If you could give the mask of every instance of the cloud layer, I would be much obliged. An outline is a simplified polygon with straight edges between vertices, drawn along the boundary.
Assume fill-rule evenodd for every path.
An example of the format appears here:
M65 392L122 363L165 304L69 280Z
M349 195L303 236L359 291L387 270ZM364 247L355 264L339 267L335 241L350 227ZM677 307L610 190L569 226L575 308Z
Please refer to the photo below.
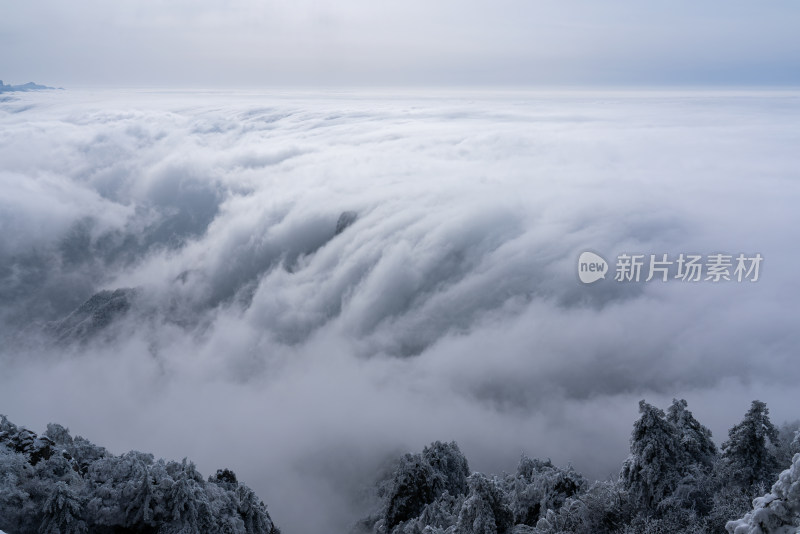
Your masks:
M436 440L458 440L476 470L511 470L521 451L574 465L593 477L612 475L624 457L638 398L662 404L679 395L720 440L756 396L769 403L776 421L797 417L796 327L798 218L797 96L790 93L402 93L273 94L80 92L21 95L0 101L0 363L0 406L12 419L40 427L55 420L115 450L144 449L161 456L194 458L203 472L229 466L266 501L276 522L288 532L340 531L364 510L364 489L388 456ZM613 259L620 253L762 253L764 262L758 283L578 283L575 261L588 248ZM127 287L125 305L80 308L94 293ZM89 317L100 326L89 335L73 326ZM352 213L350 225L336 232L342 213Z

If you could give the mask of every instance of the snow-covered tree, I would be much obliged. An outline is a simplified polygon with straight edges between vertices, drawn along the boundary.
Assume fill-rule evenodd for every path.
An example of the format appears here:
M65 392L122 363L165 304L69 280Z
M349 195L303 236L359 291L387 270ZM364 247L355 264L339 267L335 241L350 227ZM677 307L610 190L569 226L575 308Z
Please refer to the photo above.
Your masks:
M224 469L218 469L215 475L209 476L209 481L216 484L221 485L228 489L234 489L238 486L238 482L236 474L231 470L226 468Z
M88 531L82 516L82 504L80 499L69 485L59 481L54 485L51 493L44 505L43 512L43 518L39 530L40 534L82 534Z
M93 489L92 496L87 505L88 512L94 523L106 526L130 526L136 514L135 508L140 502L140 485L147 475L147 467L153 460L152 456L132 451L121 456L105 455L99 458L88 466L86 477L87 481Z
M500 486L496 480L491 479L480 473L475 473L470 476L468 481L469 493L462 505L456 526L455 534L502 534L508 531L513 525L513 516L505 501L505 497Z
M781 425L778 429L778 445L775 451L776 460L779 466L790 465L795 454L800 453L800 420L797 421L787 422Z
M427 532L426 529L445 532L449 529L452 531L457 523L459 513L462 507L465 497L464 495L458 496L452 496L446 491L432 503L426 506L418 517L409 524L408 532Z
M468 490L467 480L470 474L468 463L466 459L455 442L445 443L437 441L423 449L422 456L439 476L439 482L443 483L443 487L435 489L438 495L445 491L454 496L465 494Z
M267 511L265 504L261 501L251 489L245 486L240 485L235 489L239 504L237 512L244 523L245 530L247 534L272 534L276 530Z
M152 455L134 451L116 456L80 437L72 438L64 427L50 424L43 437L12 423L0 416L0 529L17 534L94 532L143 533L278 534L264 505L250 489L236 481L235 475L228 471L219 472L216 480L204 481L191 462L157 462Z
M640 418L635 422L631 440L630 455L623 465L620 477L632 500L636 505L645 510L654 510L663 499L671 494L680 482L684 456L679 433L675 425L667 420L663 411L641 400L639 404Z
M74 437L72 444L65 449L75 462L78 469L82 474L86 474L90 466L94 463L109 455L105 448L96 445L81 436Z
M722 484L714 493L712 497L712 508L704 519L709 532L725 532L725 526L733 518L743 517L746 513L752 509L752 504L753 498L750 491L735 485Z
M200 526L206 524L209 519L205 516L210 512L210 507L202 487L203 480L195 468L194 464L184 459L181 464L172 463L167 467L168 473L171 469L174 483L168 490L166 497L167 515L174 527L179 527L177 531L183 530L198 532L207 531Z
M0 444L0 528L9 532L14 532L18 529L33 531L38 525L36 517L39 511L40 506L31 499L30 493L26 491L33 475L25 456L10 449Z
M125 521L127 525L156 526L156 515L160 510L159 502L163 499L162 495L157 494L157 483L148 466L142 462L135 479L128 485L121 503L125 509Z
M553 465L550 460L532 459L523 455L518 466L516 475L512 477L507 477L505 487L510 503L510 508L514 516L514 524L536 525L541 515L545 514L548 509L558 511L566 500L580 492L585 486L584 478L571 467L564 469L559 468Z
M630 519L627 515L628 509L623 505L625 495L616 483L605 481L594 483L584 491L572 497L568 498L558 510L548 509L537 522L533 534L556 534L568 532L592 534L609 534L615 532Z
M680 444L686 457L682 460L685 466L697 465L706 470L710 470L713 466L717 456L717 447L713 440L711 431L696 420L691 412L687 408L688 404L686 400L673 399L672 405L668 408L666 419L676 427L679 434Z
M437 496L437 491L444 485L441 477L421 454L406 454L399 462L387 491L384 524L387 533L391 532L394 527L400 523L416 517L424 508L428 504L433 502Z
M48 424L44 435L51 439L55 444L62 447L73 445L73 439L70 434L68 429L58 424L51 423Z
M795 454L791 467L780 474L778 480L772 487L771 492L753 501L753 510L740 519L727 523L726 528L730 534L791 534L800 532L800 454Z
M729 482L748 488L762 483L768 487L778 468L777 462L773 449L778 443L778 433L769 418L769 411L765 403L754 399L742 422L729 429L729 439L722 445L723 453L723 477Z
M450 505L452 500L462 500L468 490L469 465L455 442L447 443L436 441L423 449L422 453L406 454L398 460L391 471L391 475L378 484L379 509L360 523L364 528L382 533L403 532L412 532L418 525L422 530L426 525L421 524L419 518L426 513L445 514L454 513L445 511Z
M670 517L646 519L651 522L661 519L672 524L680 524L690 515L679 510L692 510L702 515L707 514L711 510L714 485L713 480L713 471L717 458L717 449L709 429L697 421L687 407L687 401L674 399L666 414L642 401L640 405L641 418L635 423L631 443L631 455L623 467L621 478L630 495L631 502L647 515L653 512Z

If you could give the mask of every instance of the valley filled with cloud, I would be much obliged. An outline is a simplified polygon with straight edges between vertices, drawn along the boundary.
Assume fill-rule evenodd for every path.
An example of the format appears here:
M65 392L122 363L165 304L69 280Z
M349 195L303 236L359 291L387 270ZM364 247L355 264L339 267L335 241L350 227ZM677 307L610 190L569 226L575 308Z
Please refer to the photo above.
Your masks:
M272 516L285 532L343 532L371 507L369 489L387 460L436 440L456 440L478 471L511 471L524 451L603 480L620 472L639 398L662 405L682 396L720 441L755 397L767 403L776 422L800 418L797 317L800 211L797 92L787 91L435 91L383 89L319 92L76 91L3 95L0 102L0 403L8 417L39 429L54 420L118 453L136 448L171 458L192 457L204 474L229 466L268 504ZM611 262L620 254L762 254L758 282L617 282L610 276L589 286L578 282L576 261L583 250L597 251Z

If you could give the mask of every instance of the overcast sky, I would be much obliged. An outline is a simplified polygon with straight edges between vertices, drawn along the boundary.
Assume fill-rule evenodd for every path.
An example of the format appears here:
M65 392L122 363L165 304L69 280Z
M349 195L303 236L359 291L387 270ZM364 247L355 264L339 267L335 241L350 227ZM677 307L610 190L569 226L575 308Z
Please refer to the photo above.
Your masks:
M800 83L800 2L789 0L762 2L730 0L678 1L484 0L340 0L332 3L319 0L137 0L64 2L60 0L31 0L23 2L3 2L0 8L0 77L8 83L36 82L60 85L214 86L237 87L280 85L433 85L444 84L473 85L793 85Z

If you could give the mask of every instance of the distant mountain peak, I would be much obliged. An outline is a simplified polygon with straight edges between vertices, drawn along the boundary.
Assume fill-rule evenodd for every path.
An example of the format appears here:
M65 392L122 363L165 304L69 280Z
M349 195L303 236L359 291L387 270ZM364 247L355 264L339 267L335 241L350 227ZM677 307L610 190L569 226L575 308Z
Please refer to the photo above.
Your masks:
M27 91L50 90L55 90L56 88L48 86L38 84L34 82L28 82L24 84L18 85L10 85L4 84L2 80L0 80L0 92L17 92L15 91L23 92ZM63 89L62 87L57 89Z

